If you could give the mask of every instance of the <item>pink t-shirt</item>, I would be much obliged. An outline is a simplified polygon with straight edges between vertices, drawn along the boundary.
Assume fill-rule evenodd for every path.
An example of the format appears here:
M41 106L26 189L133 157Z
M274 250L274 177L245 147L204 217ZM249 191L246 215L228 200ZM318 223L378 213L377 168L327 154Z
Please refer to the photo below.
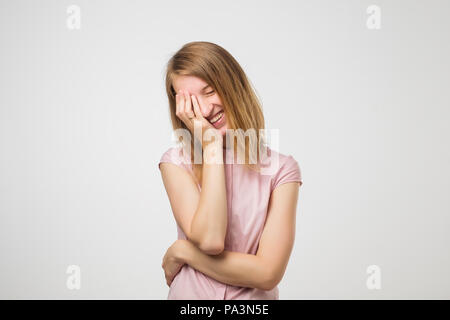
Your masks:
M262 174L248 169L241 164L229 160L232 155L231 149L224 149L224 162L226 182L228 215L228 223L225 244L225 250L250 254L256 254L265 223L271 192L278 186L284 183L302 181L300 169L296 160L290 155L284 155L268 148L268 154L272 164ZM234 286L220 282L200 272L185 264L171 283L168 295L169 300L211 299L220 300L242 299L251 300L279 300L278 286L270 290ZM174 163L193 174L191 165L188 157L184 156L181 146L169 148L162 156L158 165L162 162ZM178 239L187 239L183 231L177 223ZM201 187L197 185L200 191Z

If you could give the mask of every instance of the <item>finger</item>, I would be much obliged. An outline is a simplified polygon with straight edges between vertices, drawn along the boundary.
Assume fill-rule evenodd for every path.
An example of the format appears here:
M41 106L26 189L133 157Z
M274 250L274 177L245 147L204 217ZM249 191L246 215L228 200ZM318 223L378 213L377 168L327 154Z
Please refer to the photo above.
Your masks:
M195 115L192 109L191 100L189 93L186 92L185 95L185 113L189 119L195 117Z
M188 121L184 110L185 108L185 102L184 93L180 90L178 94L179 98L178 103L178 117L184 122Z
M171 277L169 276L165 276L167 285L170 286L170 285L172 281L171 282Z
M176 104L176 114L179 118L180 114L180 95L178 92L175 96Z
M179 111L181 116L184 116L185 102L184 94L181 90L179 93L180 98L179 96L179 104L180 102Z
M194 109L195 117L200 120L203 119L202 113L201 113L198 101L195 95L193 95L191 96Z

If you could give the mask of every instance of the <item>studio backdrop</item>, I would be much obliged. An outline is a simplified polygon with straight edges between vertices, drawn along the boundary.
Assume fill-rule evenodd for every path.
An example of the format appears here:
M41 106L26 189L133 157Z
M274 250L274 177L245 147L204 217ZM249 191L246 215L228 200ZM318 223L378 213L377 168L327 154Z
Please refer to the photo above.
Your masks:
M215 1L112 1L0 0L0 299L166 299L168 290L161 265L164 253L177 237L177 228L157 164L162 154L174 144L164 78L167 61L184 44L193 41L212 41L229 51L242 66L262 102L267 129L279 129L279 151L293 156L301 168L303 181L298 200L295 244L280 287L280 299L450 299L450 195L450 41L449 1L331 1Z

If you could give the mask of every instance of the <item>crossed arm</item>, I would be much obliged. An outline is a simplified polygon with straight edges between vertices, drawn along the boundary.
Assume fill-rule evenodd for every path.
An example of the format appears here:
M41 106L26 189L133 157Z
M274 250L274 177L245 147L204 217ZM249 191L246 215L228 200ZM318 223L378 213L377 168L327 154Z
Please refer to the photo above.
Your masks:
M296 213L299 186L299 182L290 182L278 186L272 192L269 203L267 217L256 255L224 250L217 251L212 254L203 250L188 238L189 233L185 233L189 240L177 240L167 251L163 261L163 267L165 271L167 283L169 286L174 277L184 264L188 264L193 268L221 282L236 286L256 288L264 290L271 290L280 282L284 274L292 250L295 237ZM166 188L176 220L180 224L183 231L188 230L189 219L183 219L180 215L184 213L179 209L189 207L188 201L190 201L192 209L192 197L183 204L183 198L180 192L199 192L196 187L188 189L190 176L182 169L172 164L161 164L161 170ZM175 189L170 181L176 176L180 182L180 177L186 177L184 188L179 183Z

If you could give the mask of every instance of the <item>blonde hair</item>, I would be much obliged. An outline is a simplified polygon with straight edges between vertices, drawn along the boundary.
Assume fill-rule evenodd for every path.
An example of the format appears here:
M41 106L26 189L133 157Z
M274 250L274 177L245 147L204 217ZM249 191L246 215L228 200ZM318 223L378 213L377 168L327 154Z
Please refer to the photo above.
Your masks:
M174 76L194 76L200 78L213 88L220 98L227 122L227 128L237 130L237 137L242 136L242 131L236 129L242 129L244 133L249 129L254 129L257 135L249 135L248 141L243 136L244 145L238 137L238 144L234 143L235 135L233 138L234 154L239 147L245 156L245 167L259 171L260 149L265 148L265 138L259 130L265 129L262 107L258 98L251 84L243 70L230 53L220 46L210 42L198 41L185 44L168 60L165 80L171 118L173 129L188 129L183 121L176 116L176 103L173 82ZM202 176L202 164L196 164L191 161L195 177L201 182ZM194 159L194 139L191 139L191 160ZM253 151L256 145L256 156ZM252 158L252 165L248 160Z

